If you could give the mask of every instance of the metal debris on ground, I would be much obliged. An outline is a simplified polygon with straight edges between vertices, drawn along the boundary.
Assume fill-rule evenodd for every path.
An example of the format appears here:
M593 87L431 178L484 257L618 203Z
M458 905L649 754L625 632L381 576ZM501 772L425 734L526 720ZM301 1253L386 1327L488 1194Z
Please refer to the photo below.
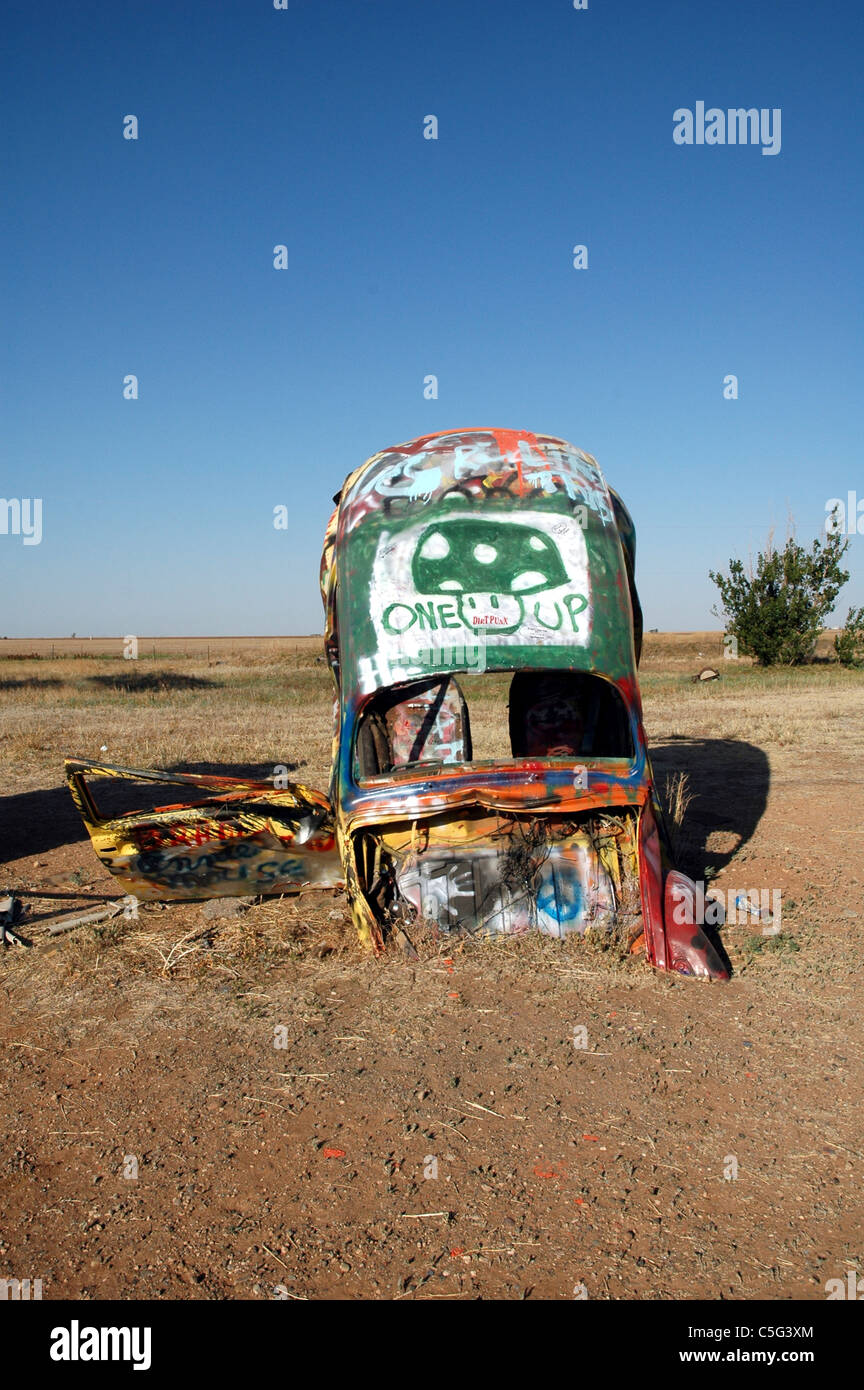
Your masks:
M79 926L93 924L113 918L125 909L126 902L125 898L111 902L100 908L88 911L74 913L70 916L57 917L40 924L47 927L51 935L55 935Z
M3 946L22 946L29 945L12 928L12 924L20 913L21 906L20 901L13 893L0 898L0 940Z

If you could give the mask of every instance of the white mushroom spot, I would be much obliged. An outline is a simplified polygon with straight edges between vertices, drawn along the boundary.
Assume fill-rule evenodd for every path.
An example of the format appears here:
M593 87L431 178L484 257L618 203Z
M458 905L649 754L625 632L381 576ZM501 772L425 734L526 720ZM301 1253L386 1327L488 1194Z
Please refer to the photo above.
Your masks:
M524 571L513 580L512 589L515 592L532 588L538 585L546 585L548 581L545 575L536 571Z
M461 591L463 587L462 583L456 579L448 579L440 582L439 586L439 590Z
M547 549L547 544L540 536L532 536L530 539L530 547L536 551L543 551Z
M435 532L426 539L421 548L420 555L426 559L442 559L449 554L450 546L446 537L440 532Z
M486 564L494 563L498 556L498 552L495 546L482 543L478 543L473 550L474 557L479 563Z

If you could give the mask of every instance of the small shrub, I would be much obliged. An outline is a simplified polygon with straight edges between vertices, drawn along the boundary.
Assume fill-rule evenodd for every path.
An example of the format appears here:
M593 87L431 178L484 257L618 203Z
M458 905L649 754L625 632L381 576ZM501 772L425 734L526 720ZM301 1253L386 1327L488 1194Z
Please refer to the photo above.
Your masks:
M798 665L810 660L825 619L849 575L839 564L849 544L836 529L829 530L824 542L815 539L809 552L790 537L781 551L770 542L747 573L741 560L730 560L728 575L709 570L709 576L720 591L720 604L712 611L724 620L726 631L737 639L740 654L753 656L763 667L777 664Z
M844 628L835 638L834 645L838 660L846 668L859 668L864 666L864 607L849 609Z

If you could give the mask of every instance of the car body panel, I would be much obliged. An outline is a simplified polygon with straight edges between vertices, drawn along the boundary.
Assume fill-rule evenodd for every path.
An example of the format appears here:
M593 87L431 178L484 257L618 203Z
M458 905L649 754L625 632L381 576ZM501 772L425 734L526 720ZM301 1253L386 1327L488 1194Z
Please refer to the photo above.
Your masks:
M78 759L65 761L68 784L99 858L129 893L143 900L181 900L291 892L307 887L337 887L344 882L329 803L321 794L298 784L277 791L271 783L202 775L170 774L156 770L137 770ZM100 813L87 778L179 786L203 793L193 800L110 816Z

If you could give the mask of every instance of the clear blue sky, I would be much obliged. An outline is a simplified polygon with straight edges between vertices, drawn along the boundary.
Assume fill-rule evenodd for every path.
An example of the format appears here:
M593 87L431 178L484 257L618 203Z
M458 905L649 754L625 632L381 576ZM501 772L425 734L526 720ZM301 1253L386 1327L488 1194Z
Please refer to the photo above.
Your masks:
M708 570L762 545L771 526L782 540L789 513L807 542L823 527L826 498L864 492L860 421L862 349L862 8L857 2L593 0L580 12L567 0L290 0L284 12L267 0L122 4L17 3L5 6L2 102L7 151L3 179L2 496L43 498L42 544L0 534L0 631L12 635L290 633L320 631L317 564L331 497L350 470L375 450L439 428L489 424L559 434L594 455L633 513L638 535L637 576L648 628L715 627ZM706 106L782 108L782 149L674 144L673 110ZM853 576L839 604L864 603L864 537L854 537L847 558ZM290 530L273 529L273 507L289 504ZM588 245L588 270L573 270L571 247ZM723 377L738 375L739 400L723 400ZM139 400L122 399L126 374L139 376ZM124 115L139 117L139 140L123 139ZM289 270L273 270L273 247L288 246ZM439 400L423 399L423 378L438 375ZM438 116L439 140L423 139L425 115Z

